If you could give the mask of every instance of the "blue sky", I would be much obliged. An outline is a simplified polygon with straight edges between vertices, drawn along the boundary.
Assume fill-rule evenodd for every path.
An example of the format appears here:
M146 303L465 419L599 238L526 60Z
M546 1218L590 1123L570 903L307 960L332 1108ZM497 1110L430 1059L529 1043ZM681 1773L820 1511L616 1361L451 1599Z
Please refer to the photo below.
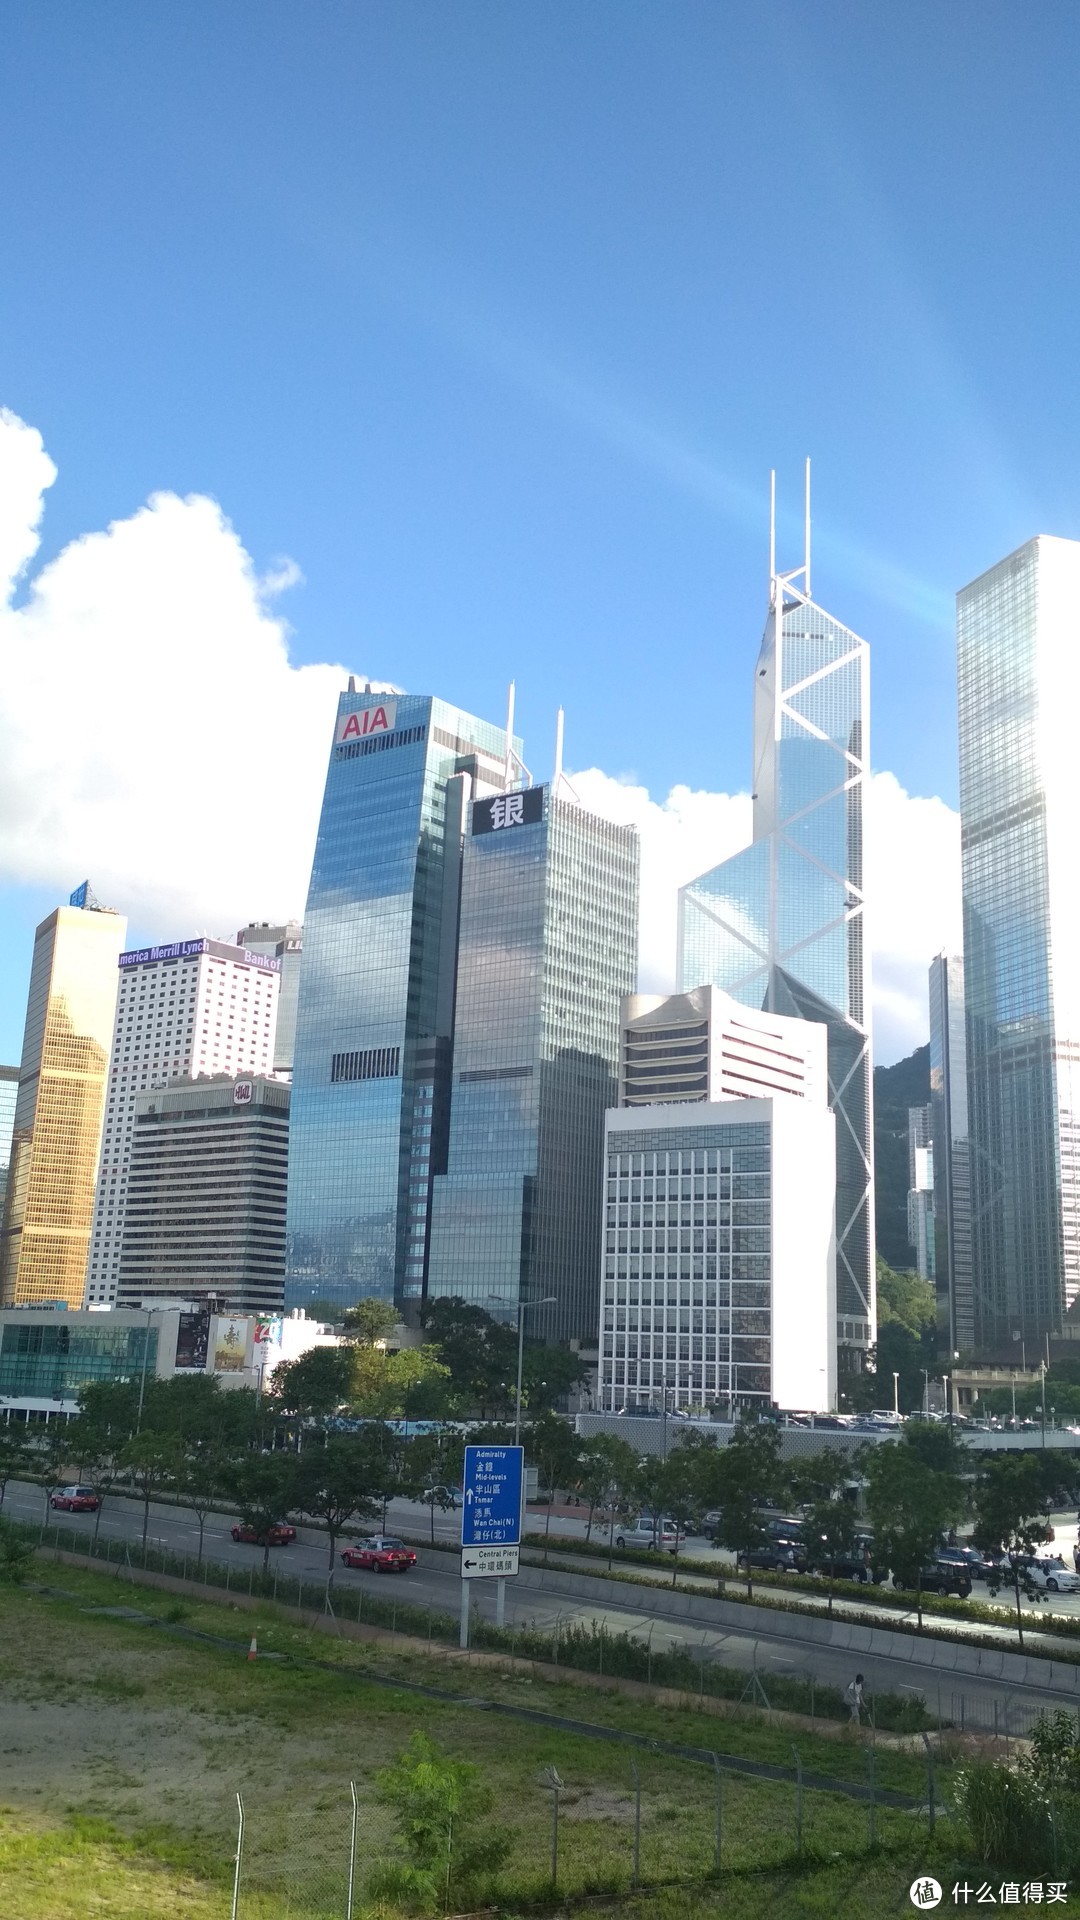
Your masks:
M531 765L548 770L557 704L566 705L568 763L634 778L661 799L674 784L729 795L746 788L752 667L764 611L769 466L781 475L781 556L797 557L802 458L814 460L816 595L873 643L873 758L911 793L955 801L953 592L1035 531L1080 535L1075 323L1080 301L1074 93L1080 21L1074 4L741 4L622 0L286 5L277 0L141 8L49 2L7 12L0 152L0 403L39 431L57 468L30 577L84 535L132 517L158 489L216 499L261 574L290 557L304 577L277 601L294 661L343 663L499 718L512 673ZM1 865L0 1058L17 1060L33 921L79 879L64 853ZM60 647L51 724L80 727L80 679L99 663ZM241 728L236 747L289 807L289 768L268 765ZM131 874L133 926L164 933L145 897L146 875ZM101 849L115 892L121 856ZM234 924L260 906L243 893Z

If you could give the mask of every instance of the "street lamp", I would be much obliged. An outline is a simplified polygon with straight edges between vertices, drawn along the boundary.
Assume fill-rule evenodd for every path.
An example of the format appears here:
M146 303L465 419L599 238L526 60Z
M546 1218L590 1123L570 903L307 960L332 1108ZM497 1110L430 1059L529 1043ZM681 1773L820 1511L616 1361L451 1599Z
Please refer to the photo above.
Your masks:
M894 1370L892 1375L894 1383L894 1413L899 1416L898 1391L899 1372Z
M522 1399L524 1323L525 1312L532 1308L537 1308L556 1303L557 1296L547 1296L537 1299L527 1299L520 1294L517 1301L518 1342L515 1411L514 1438L514 1446L520 1445L520 1434ZM488 1296L491 1301L500 1301L504 1304L513 1304L501 1296L492 1294Z

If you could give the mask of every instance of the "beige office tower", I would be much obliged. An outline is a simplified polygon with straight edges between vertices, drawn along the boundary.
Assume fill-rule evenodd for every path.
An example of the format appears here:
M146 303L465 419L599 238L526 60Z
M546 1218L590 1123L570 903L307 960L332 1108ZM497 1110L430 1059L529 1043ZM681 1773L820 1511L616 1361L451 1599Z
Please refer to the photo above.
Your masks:
M117 988L117 965L126 930L126 918L97 904L87 885L42 922L36 932L0 1248L0 1306L61 1302L73 1308L82 1306Z

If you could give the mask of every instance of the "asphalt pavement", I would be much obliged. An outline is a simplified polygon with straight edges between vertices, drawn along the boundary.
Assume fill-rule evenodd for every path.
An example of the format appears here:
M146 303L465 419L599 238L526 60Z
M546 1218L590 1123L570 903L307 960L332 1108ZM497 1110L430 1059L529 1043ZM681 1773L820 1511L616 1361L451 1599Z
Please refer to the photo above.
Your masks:
M805 1638L794 1615L779 1630L764 1617L743 1628L700 1625L654 1592L648 1612L634 1604L633 1589L614 1586L601 1603L575 1592L571 1570L552 1565L545 1572L543 1589L530 1583L537 1575L528 1567L507 1583L506 1622L552 1629L559 1623L593 1623L649 1641L658 1652L676 1645L699 1657L759 1676L767 1687L769 1673L803 1676L842 1686L851 1678L855 1657ZM953 1715L955 1689L962 1688L968 1700L968 1719L990 1721L993 1703L1007 1696L1056 1705L1057 1696L970 1675L944 1675L929 1660L889 1659L866 1653L857 1660L872 1689L922 1691L932 1705L944 1686L943 1710ZM457 1556L443 1550L419 1547L417 1567L404 1576L351 1571L335 1560L333 1590L336 1611L349 1615L351 1596L367 1590L456 1616L461 1598ZM294 1543L271 1551L271 1564L312 1585L312 1599L324 1592L331 1561L326 1533L300 1526ZM152 1501L147 1534L148 1545L197 1560L199 1529L191 1510ZM261 1566L262 1548L232 1542L232 1516L211 1515L205 1524L204 1553L208 1559L235 1567L238 1586L249 1569ZM113 1494L104 1503L98 1531L114 1541L139 1542L143 1529L143 1502ZM41 1522L46 1499L39 1486L11 1482L3 1510L16 1520ZM386 1531L400 1530L416 1540L429 1531L430 1515L422 1504L391 1502ZM65 1533L70 1530L73 1547L93 1532L97 1515L56 1512L49 1519ZM495 1581L472 1582L473 1603L483 1618L495 1619ZM449 1546L459 1539L460 1515L435 1514L435 1533ZM1055 1525L1062 1556L1069 1560L1075 1518L1070 1514ZM1080 1612L1080 1596L1056 1596L1056 1611ZM603 1563L585 1563L576 1570L603 1576ZM1076 1695L1062 1693L1060 1702L1075 1710ZM552 1519L553 1550L563 1528ZM338 1543L338 1551L358 1531L351 1528ZM685 1550L697 1556L700 1544L692 1539Z

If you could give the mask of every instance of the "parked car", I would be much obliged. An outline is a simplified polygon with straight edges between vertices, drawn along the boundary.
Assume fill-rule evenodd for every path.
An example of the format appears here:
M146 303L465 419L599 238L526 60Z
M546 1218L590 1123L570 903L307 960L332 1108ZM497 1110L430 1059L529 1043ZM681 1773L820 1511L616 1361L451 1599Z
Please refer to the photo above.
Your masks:
M231 1529L231 1536L234 1543L253 1544L262 1547L269 1546L280 1546L289 1544L296 1539L296 1529L288 1523L273 1523L265 1532L258 1532L253 1526L240 1523L235 1524Z
M463 1504L463 1496L460 1488L443 1485L438 1485L425 1488L421 1496L422 1502L427 1505L440 1507L446 1510L460 1508Z
M671 1519L655 1519L650 1515L640 1515L632 1526L620 1528L615 1534L615 1546L621 1549L653 1549L676 1553L684 1543L685 1536Z
M50 1496L50 1506L55 1509L70 1511L96 1511L100 1505L100 1500L94 1489L82 1486L69 1486L53 1492Z
M920 1581L923 1594L935 1593L965 1598L970 1595L972 1588L971 1571L966 1567L935 1558L934 1561L922 1569ZM903 1589L909 1584L894 1574L893 1587Z
M856 1543L850 1551L830 1556L823 1549L813 1552L810 1557L810 1571L821 1576L851 1579L860 1584L874 1583L879 1585L886 1575L875 1571L869 1546Z
M805 1572L807 1568L807 1558L803 1545L778 1542L767 1542L761 1546L750 1549L749 1557L745 1548L736 1554L736 1566L772 1570L778 1573Z
M354 1570L404 1573L415 1567L417 1559L416 1552L397 1537L371 1536L343 1550L340 1557L344 1565Z
M949 1565L965 1570L971 1579L982 1579L986 1577L988 1563L983 1554L974 1547L942 1546L935 1555L935 1563Z
M1022 1575L1035 1589L1050 1592L1080 1592L1080 1576L1066 1565L1060 1555L1040 1555L1036 1556L1017 1556ZM1011 1561L1004 1575L1006 1579L1011 1578Z

